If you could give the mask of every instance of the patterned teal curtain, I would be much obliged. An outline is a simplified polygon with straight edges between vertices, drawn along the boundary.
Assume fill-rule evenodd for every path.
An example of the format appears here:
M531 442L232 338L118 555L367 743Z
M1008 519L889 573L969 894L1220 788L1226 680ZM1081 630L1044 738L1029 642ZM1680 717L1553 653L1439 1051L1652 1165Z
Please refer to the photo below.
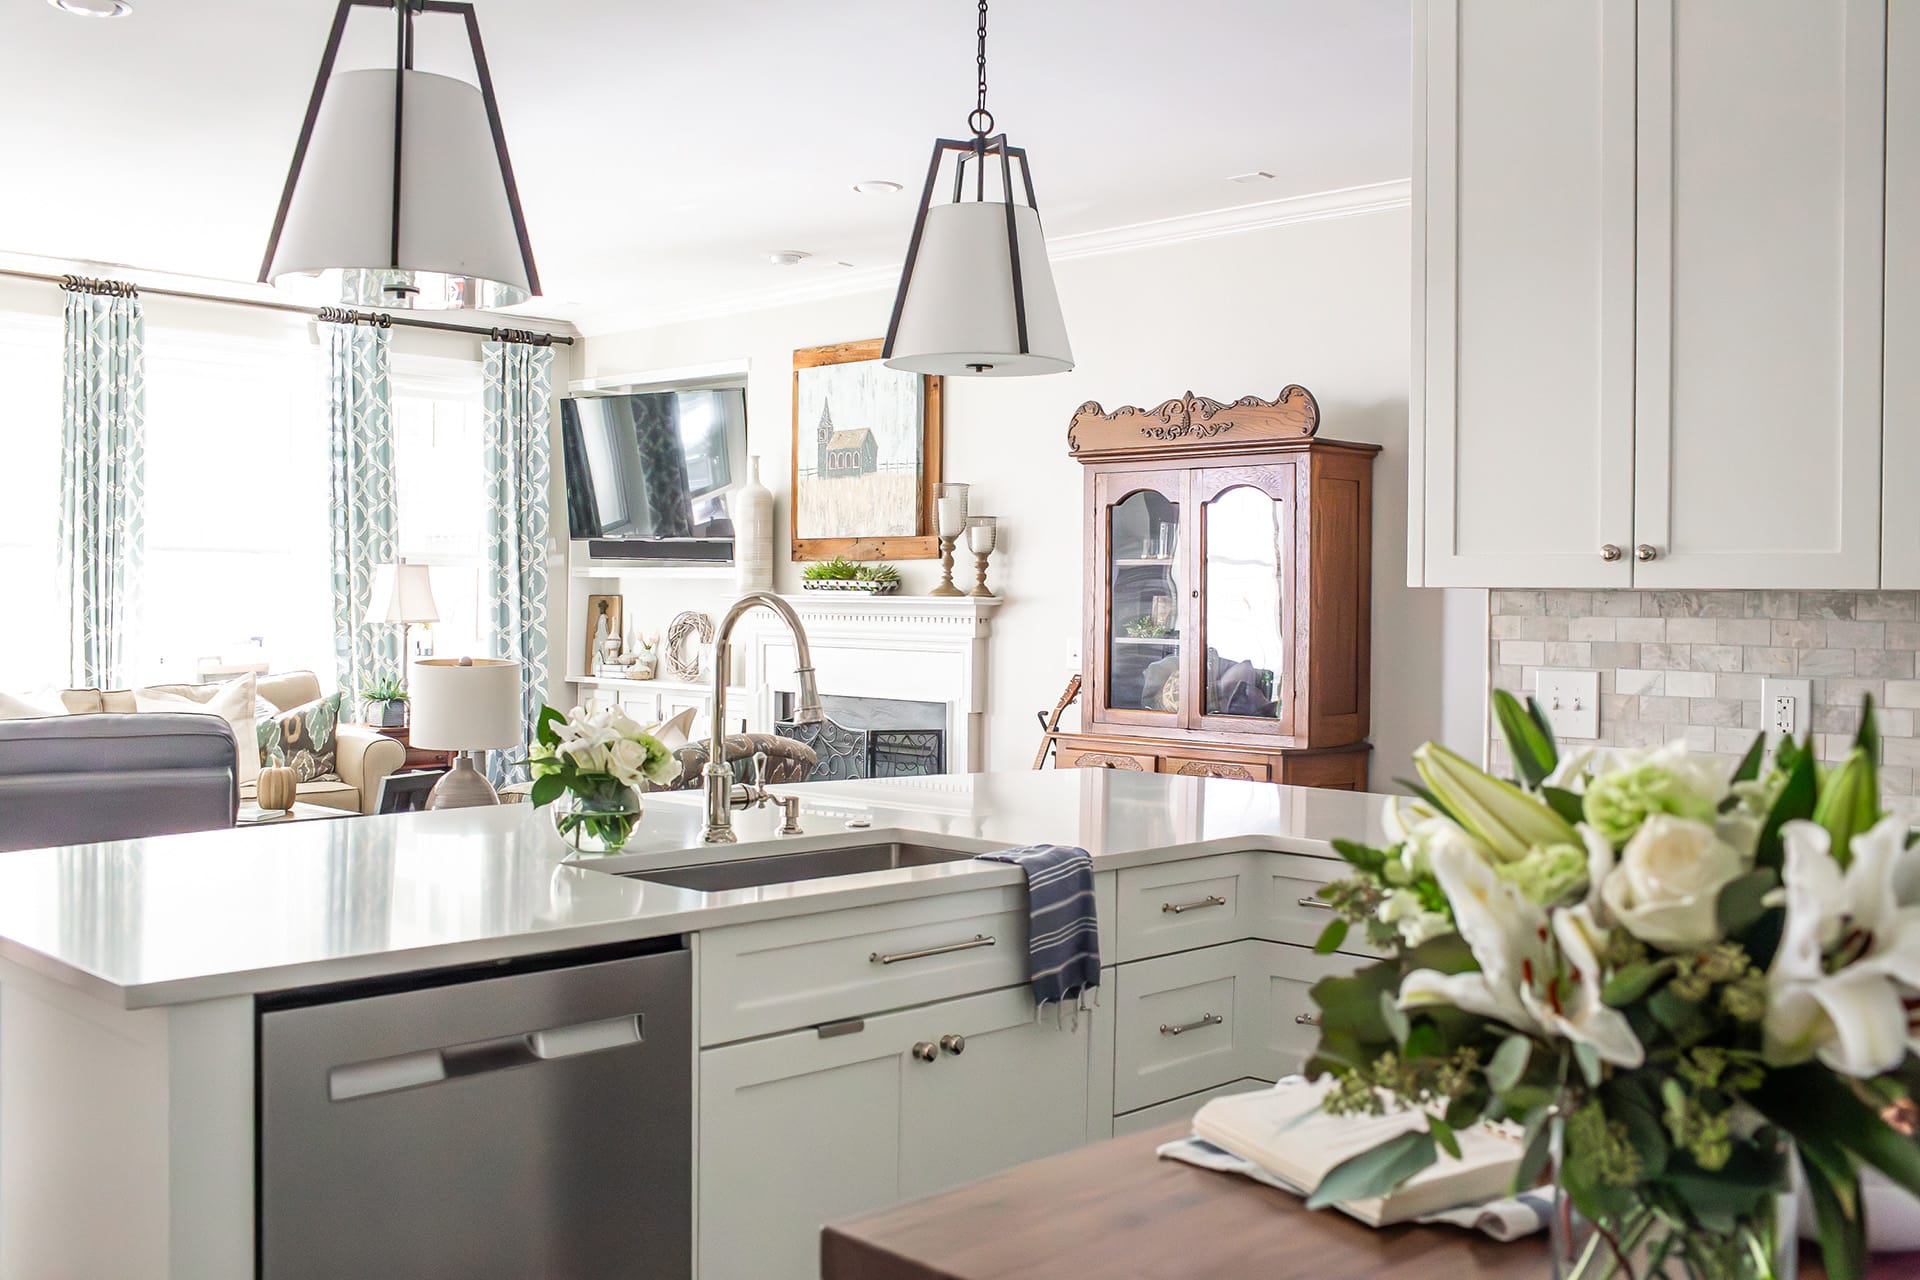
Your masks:
M373 680L400 674L400 640L395 627L367 625L375 565L396 560L397 532L391 392L389 331L371 326L323 322L321 328L327 348L330 461L331 570L338 684L342 692L351 700Z
M69 289L65 312L65 334L59 577L70 637L70 680L75 687L122 688L128 683L128 653L138 608L137 588L144 552L145 439L142 307L132 290L104 295Z
M491 609L489 619L495 653L522 666L523 741L529 741L545 694L548 656L547 621L549 506L552 348L490 340L483 344L484 473L486 477ZM525 754L492 752L488 770L496 784L506 780L505 761Z

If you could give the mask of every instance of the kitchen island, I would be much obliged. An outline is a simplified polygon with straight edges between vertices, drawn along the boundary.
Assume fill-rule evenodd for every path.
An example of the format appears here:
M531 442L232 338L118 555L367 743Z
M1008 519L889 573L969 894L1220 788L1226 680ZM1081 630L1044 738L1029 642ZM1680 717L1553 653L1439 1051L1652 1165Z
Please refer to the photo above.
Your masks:
M819 1224L1171 1117L1216 1092L1291 1070L1312 1038L1307 985L1364 957L1313 955L1313 885L1338 873L1329 841L1378 835L1378 798L1221 780L1079 770L806 785L800 836L776 837L774 810L737 813L738 845L701 846L697 797L653 795L636 841L618 858L570 859L543 813L512 806L233 831L9 854L0 870L0 1274L222 1279L256 1275L263 1228L255 1219L262 1017L290 1002L429 987L462 976L560 965L662 940L690 953L695 1240L701 1276L811 1275ZM1094 854L1104 973L1101 1009L1070 1024L1036 1023L1024 983L1024 890L1018 870L966 855L1035 842L1078 844ZM786 880L771 857L858 848L901 851L899 867ZM723 866L739 887L698 889L700 866Z

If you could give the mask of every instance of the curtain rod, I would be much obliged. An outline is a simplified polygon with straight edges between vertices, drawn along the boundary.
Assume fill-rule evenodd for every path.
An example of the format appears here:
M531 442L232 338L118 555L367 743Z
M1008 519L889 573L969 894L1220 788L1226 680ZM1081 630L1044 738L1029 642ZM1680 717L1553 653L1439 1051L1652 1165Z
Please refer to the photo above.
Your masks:
M547 334L525 329L472 325L426 318L404 313L354 311L342 308L312 306L266 299L240 298L162 287L133 285L68 274L50 274L0 267L0 277L40 282L90 292L121 292L125 295L142 294L308 315L327 322L366 323L382 328L398 325L441 331L471 334L508 342L573 345L575 338L561 334Z

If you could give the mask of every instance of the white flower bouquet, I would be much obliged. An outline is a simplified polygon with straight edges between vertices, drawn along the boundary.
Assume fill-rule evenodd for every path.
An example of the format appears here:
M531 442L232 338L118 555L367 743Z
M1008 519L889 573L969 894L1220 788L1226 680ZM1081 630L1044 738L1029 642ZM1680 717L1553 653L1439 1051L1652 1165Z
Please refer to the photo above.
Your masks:
M555 811L555 828L579 848L583 836L602 850L619 849L630 836L640 814L639 789L648 782L663 786L679 778L681 764L658 735L657 728L640 725L615 707L589 713L577 707L569 716L543 706L528 759L534 780L530 798L535 807L561 801Z
M1323 1030L1308 1073L1337 1076L1329 1111L1377 1113L1392 1104L1425 1108L1429 1127L1357 1156L1327 1176L1316 1203L1381 1194L1457 1147L1455 1130L1490 1119L1526 1127L1520 1186L1540 1180L1553 1153L1564 1228L1576 1208L1594 1232L1567 1253L1571 1275L1770 1277L1791 1266L1794 1224L1776 1217L1795 1164L1815 1210L1829 1277L1844 1280L1864 1274L1863 1166L1920 1195L1920 1145L1912 1136L1920 1056L1908 1006L1920 993L1920 860L1904 823L1880 810L1879 743L1870 701L1850 754L1831 768L1817 764L1809 742L1783 741L1768 760L1763 736L1734 768L1683 746L1560 758L1541 710L1497 692L1494 710L1519 777L1498 780L1431 742L1415 753L1414 799L1388 802L1385 847L1337 843L1352 873L1321 892L1337 911L1318 948L1331 953L1356 926L1391 957L1313 988Z

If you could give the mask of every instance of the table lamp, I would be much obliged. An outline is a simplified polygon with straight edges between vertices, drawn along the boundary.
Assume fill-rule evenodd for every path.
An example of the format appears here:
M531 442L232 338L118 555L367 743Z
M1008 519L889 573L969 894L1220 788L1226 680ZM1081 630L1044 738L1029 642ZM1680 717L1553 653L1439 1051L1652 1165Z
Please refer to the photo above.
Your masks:
M401 660L403 679L410 654L410 626L417 623L431 623L440 621L432 592L429 566L402 561L374 566L369 610L364 622L371 624L396 624L402 628L402 647Z
M520 665L506 660L464 657L457 659L420 659L410 664L413 717L410 741L415 748L456 751L453 768L434 786L427 799L428 809L497 805L496 791L476 766L476 753L490 749L504 749L523 745Z

